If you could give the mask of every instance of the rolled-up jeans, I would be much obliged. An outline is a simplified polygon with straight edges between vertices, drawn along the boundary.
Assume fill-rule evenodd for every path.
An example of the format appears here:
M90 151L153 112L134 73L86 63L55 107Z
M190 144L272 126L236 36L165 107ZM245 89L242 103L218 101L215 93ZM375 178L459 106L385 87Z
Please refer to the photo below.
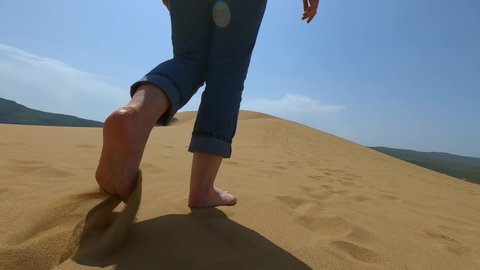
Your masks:
M231 146L236 130L240 105L242 94L251 56L266 6L267 0L169 0L169 6L172 30L173 59L161 63L141 79L133 84L131 88L132 97L141 84L147 83L155 85L163 91L169 99L171 106L159 120L159 124L168 125L176 112L185 105L205 82L206 86L202 96L188 151L206 153L221 156L228 159L231 155Z

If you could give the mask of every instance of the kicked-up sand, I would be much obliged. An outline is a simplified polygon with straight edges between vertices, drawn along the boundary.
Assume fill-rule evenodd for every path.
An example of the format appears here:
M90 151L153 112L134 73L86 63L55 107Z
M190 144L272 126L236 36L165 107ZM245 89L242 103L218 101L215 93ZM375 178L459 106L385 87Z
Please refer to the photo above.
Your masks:
M423 269L480 269L480 186L453 178L395 159L346 140L292 122L253 112L241 112L232 159L225 160L216 183L239 197L237 206L193 211L187 207L191 154L186 151L195 117L195 113L180 113L172 126L155 128L150 137L141 166L138 185L126 204L113 197L105 197L98 193L94 175L101 149L102 129L4 125L0 126L0 269L94 269L100 267L111 269Z

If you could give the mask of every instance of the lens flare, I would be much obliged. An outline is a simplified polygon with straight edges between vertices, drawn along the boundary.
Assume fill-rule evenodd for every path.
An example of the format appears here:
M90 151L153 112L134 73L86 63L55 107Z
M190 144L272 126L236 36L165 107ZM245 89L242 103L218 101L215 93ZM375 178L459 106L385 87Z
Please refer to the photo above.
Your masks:
M225 2L220 1L214 4L212 12L214 22L218 27L223 28L227 27L230 22L231 14L230 15L230 10L228 6Z

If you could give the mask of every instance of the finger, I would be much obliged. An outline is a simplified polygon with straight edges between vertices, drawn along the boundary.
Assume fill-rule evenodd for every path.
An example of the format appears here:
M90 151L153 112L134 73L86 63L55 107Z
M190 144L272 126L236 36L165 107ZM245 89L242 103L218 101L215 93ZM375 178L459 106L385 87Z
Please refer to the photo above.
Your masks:
M302 19L303 20L307 19L307 23L311 22L316 15L317 14L317 10L315 8L309 7L307 11L305 12L304 13Z
M316 13L316 11L314 10L309 9L308 11L303 14L302 20L303 20L307 19L307 23L308 23L312 20Z
M311 9L309 8L303 13L302 20L306 19L311 16Z
M307 21L307 23L309 23L313 20L316 15L316 12L314 12L309 18Z

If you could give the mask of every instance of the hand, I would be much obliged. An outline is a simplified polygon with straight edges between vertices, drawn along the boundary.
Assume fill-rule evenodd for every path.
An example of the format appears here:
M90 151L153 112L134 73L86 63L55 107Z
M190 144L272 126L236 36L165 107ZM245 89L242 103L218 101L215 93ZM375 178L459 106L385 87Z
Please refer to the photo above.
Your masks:
M166 9L169 9L169 0L162 0L164 5L168 8Z
M307 19L307 23L310 23L316 15L319 2L319 0L303 0L304 13L303 14L302 20L303 20Z

